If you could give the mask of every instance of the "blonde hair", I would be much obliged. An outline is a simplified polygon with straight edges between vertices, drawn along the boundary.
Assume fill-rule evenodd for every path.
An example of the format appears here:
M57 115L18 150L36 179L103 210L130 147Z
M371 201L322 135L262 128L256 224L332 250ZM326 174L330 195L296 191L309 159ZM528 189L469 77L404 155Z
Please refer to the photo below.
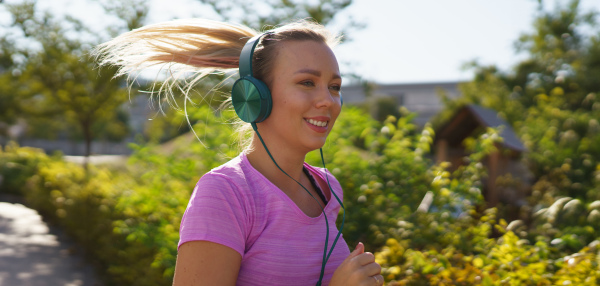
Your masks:
M165 97L170 104L175 102L173 90L179 90L184 96L184 111L191 90L203 79L210 74L226 74L238 69L241 50L249 39L259 34L259 32L245 26L203 19L184 19L149 25L123 34L105 43L99 45L91 52L98 60L100 65L113 65L119 67L116 76L127 75L130 82L138 76L141 71L157 66L167 71L167 77L156 91L152 88L151 92ZM331 33L323 26L315 22L307 20L299 20L273 29L262 38L253 55L253 76L264 81L269 87L271 83L271 73L280 43L288 41L313 41L322 42L333 48L342 37ZM240 119L237 130L240 134L240 138L245 137L250 129ZM225 81L216 86L221 86Z

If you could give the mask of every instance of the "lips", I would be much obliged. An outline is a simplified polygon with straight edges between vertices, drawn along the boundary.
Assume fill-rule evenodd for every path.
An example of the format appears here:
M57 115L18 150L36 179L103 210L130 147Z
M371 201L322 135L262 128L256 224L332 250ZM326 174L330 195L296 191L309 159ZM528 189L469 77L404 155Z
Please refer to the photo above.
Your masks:
M330 118L325 116L320 116L318 117L304 118L304 120L309 128L318 133L325 133L328 131L329 123Z

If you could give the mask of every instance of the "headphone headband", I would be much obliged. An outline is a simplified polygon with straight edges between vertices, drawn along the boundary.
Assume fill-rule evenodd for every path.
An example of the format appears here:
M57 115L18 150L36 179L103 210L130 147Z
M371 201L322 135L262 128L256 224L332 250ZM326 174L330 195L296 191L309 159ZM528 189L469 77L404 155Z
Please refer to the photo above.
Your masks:
M259 42L260 38L268 34L272 34L272 32L268 32L255 36L248 41L243 48L240 55L239 66L239 76L241 77L248 76L252 76L252 64L253 54L255 49Z

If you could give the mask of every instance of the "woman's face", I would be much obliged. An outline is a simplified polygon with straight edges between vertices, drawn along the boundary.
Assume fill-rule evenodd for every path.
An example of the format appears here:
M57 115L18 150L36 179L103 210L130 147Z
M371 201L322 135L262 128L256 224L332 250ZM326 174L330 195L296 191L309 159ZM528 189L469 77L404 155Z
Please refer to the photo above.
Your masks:
M303 152L308 152L322 147L341 110L341 103L340 90L342 82L337 61L334 54L326 44L313 41L289 41L281 43L278 48L274 67L270 76L270 88L273 100L273 107L270 116L260 124L258 128L268 132L268 137L272 144L287 144L285 146Z

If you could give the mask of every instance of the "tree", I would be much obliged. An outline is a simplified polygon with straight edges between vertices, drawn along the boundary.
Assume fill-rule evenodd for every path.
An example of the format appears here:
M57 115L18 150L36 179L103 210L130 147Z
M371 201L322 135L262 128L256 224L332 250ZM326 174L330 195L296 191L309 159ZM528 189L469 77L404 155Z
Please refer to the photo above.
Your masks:
M566 196L579 199L585 203L600 199L600 181L595 179L600 169L600 98L600 27L597 22L597 12L580 12L579 0L572 0L566 5L559 6L553 11L547 11L541 6L530 33L522 34L515 45L518 51L526 54L528 58L516 64L513 70L503 71L493 66L481 66L473 63L476 74L473 80L461 86L463 97L455 101L447 100L448 108L439 121L457 107L467 103L476 103L495 110L511 123L528 150L523 159L535 176L529 200L530 210L551 206L557 198Z
M321 0L317 1L295 0L270 0L259 3L250 1L236 0L225 1L215 0L197 0L203 3L207 4L226 21L238 22L256 28L260 28L278 25L285 22L296 19L311 18L320 23L326 25L334 19L335 15L352 4L352 0ZM350 18L349 28L360 26L357 22ZM257 4L261 8L257 10ZM265 11L261 13L257 11Z
M86 56L91 47L104 40L94 34L82 23L73 18L59 19L47 12L41 16L34 2L26 1L20 4L3 4L13 17L13 22L8 28L13 32L0 36L0 40L11 44L3 46L0 62L3 71L0 80L13 83L0 90L0 97L9 104L3 105L9 112L3 113L4 121L14 121L17 116L27 117L28 123L35 136L52 137L59 132L65 133L72 139L83 139L86 143L86 155L90 155L90 145L92 140L101 138L118 140L127 134L126 123L116 110L127 99L124 79L111 79L116 71L110 67L97 68L92 60ZM285 1L271 1L267 4L274 13L265 16L246 12L242 22L254 27L278 23L294 18L311 17L322 23L329 23L337 13L351 4L351 0L324 0L317 3L305 3ZM114 15L123 20L121 25L110 27L108 31L111 36L139 27L144 23L148 8L141 0L118 1L114 0L98 0L107 14ZM253 4L235 0L227 1L214 1L208 0L203 2L210 5L226 20L238 20L232 16L239 9L254 10ZM39 48L31 49L9 49L17 40L33 42ZM11 63L15 55L23 61L19 63Z
M589 92L600 90L600 83L593 79L592 73L599 74L600 64L593 59L598 57L598 28L596 21L596 12L582 13L579 8L579 0L573 0L564 7L557 7L555 11L543 12L537 17L534 23L534 32L527 34L523 34L515 44L517 51L527 53L530 57L516 66L514 74L504 78L510 88L519 86L523 91L519 96L521 102L526 106L535 105L535 96L541 92L547 93L557 87L563 88L565 95L565 101L563 107L574 110L581 107L582 100ZM591 37L584 32L586 28L591 28L592 33Z
M102 40L94 36L79 20L69 17L62 21L47 12L40 16L33 1L17 4L4 5L13 17L12 25L5 29L11 29L12 33L7 33L0 40L13 49L3 48L3 52L0 56L0 63L4 69L0 80L17 80L19 87L13 86L0 91L0 97L8 98L14 111L27 118L38 136L46 137L58 131L66 132L73 139L83 138L85 145L85 157L91 155L91 142L97 138L120 140L129 133L126 120L119 112L119 106L128 99L127 87L124 79L112 79L116 73L116 67L107 67L97 68L95 60L88 55L92 46ZM126 19L128 29L139 24L145 16L146 9L142 8ZM15 49L15 41L28 41L33 48ZM119 11L119 16L126 16L127 9L118 9L114 6L110 7L105 3L107 11ZM23 59L20 63L10 62L11 57ZM91 38L91 41L84 41L83 38Z
M475 70L475 76L474 80L461 88L466 89L465 96L461 101L475 102L506 113L508 119L512 122L522 120L526 114L522 109L511 111L515 106L506 104L506 100L516 100L522 107L526 108L539 105L540 94L550 95L553 90L562 89L562 95L551 100L562 101L558 107L571 110L582 108L591 109L584 100L591 92L599 92L600 84L596 79L600 76L600 28L597 24L597 12L592 11L584 13L580 11L579 0L572 0L565 6L558 5L554 11L547 11L543 9L543 2L540 1L539 14L534 21L532 32L522 34L515 43L516 52L527 54L527 59L520 62L510 71L503 71L494 66L482 66L476 63L470 63L466 66ZM494 91L489 94L477 94L477 90L483 88L491 89L493 85L504 91ZM476 86L480 87L472 90L468 90Z
M0 102L3 102L0 106L0 122L4 122L6 124L11 124L15 122L20 112L20 107L18 103L16 94L18 90L18 85L16 84L20 70L15 68L16 63L14 61L12 57L14 53L15 48L13 44L5 38L0 38ZM1 135L5 132L0 132Z

